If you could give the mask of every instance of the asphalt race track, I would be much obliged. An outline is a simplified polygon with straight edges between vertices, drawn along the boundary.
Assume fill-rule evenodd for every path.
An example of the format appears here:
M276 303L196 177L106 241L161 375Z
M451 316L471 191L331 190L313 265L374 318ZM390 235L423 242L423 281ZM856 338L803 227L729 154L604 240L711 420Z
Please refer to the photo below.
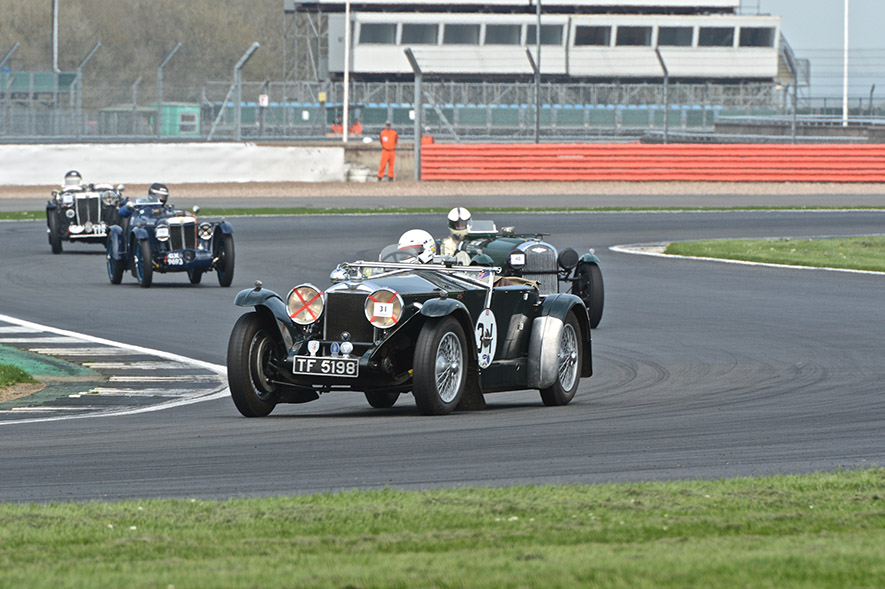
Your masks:
M554 245L597 250L606 285L606 309L600 326L593 334L594 377L583 381L574 402L561 408L544 408L536 391L487 395L488 410L422 418L408 395L389 410L371 409L361 394L337 393L305 405L281 405L267 419L243 419L227 397L145 413L53 421L14 421L0 415L0 501L73 501L161 497L223 498L298 494L356 488L410 488L711 478L882 466L885 452L885 276L762 267L639 256L609 251L609 246L702 238L865 235L885 233L884 211L786 212L514 214L497 216L498 226L514 224L519 230L549 232ZM445 230L444 217L424 215L232 218L237 251L234 287L221 289L212 273L194 288L183 274L156 275L153 288L140 290L128 273L119 287L109 284L101 247L67 244L63 255L51 255L42 222L0 222L0 314L96 337L159 350L222 366L233 321L245 310L233 306L234 295L257 279L283 296L295 284L309 280L325 287L330 269L345 259L370 259L408 228L425 228L440 236Z

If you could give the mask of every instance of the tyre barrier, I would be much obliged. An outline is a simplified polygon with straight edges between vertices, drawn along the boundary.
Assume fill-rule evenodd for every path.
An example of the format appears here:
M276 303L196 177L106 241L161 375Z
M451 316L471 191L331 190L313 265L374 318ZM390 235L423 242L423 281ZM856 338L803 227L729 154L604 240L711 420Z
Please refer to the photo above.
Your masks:
M633 144L436 144L421 146L421 180L433 181L673 181L770 182L885 182L885 145L777 144L655 145Z

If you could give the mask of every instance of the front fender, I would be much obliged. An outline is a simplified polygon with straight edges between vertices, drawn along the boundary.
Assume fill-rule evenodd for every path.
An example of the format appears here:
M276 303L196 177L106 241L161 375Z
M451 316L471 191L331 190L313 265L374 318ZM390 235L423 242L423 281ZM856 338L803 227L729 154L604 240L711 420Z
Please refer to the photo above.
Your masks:
M423 317L436 318L450 316L454 316L461 324L468 339L468 343L472 343L473 339L474 327L470 318L469 312L464 304L458 300L447 298L437 298L426 301L421 308L420 313ZM476 357L475 345L468 345L472 359Z
M145 239L149 239L150 235L147 230L142 227L136 227L132 229L132 233L136 240L140 241Z
M118 225L112 225L108 231L108 247L110 256L117 261L128 259L125 241L122 228Z
M573 311L580 328L579 339L583 348L581 372L582 377L592 376L592 365L589 321L586 308L579 297L569 294L551 294L544 298L539 315L534 319L530 338L527 362L528 372L528 387L542 389L552 386L557 377L559 342L564 323L569 313Z
M243 307L254 307L258 312L263 313L272 318L288 348L292 348L296 329L290 317L285 303L278 294L268 289L259 287L241 290L235 297L235 305Z
M232 235L233 229L230 223L226 221L222 221L218 223L216 228L216 232L225 235Z
M587 252L580 257L579 263L594 263L599 264L599 260L597 256L593 253Z

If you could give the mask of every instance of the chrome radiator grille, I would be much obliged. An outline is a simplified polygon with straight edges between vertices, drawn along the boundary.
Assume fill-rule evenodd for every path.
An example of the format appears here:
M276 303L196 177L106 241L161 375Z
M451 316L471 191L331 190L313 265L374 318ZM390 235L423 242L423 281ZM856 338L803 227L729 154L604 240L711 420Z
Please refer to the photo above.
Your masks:
M524 250L525 256L525 265L522 270L521 275L525 278L537 281L543 294L548 294L558 292L558 279L556 253L552 247L545 244L538 243L531 245Z
M98 195L94 196L83 196L77 197L75 206L77 222L78 225L84 225L88 222L95 224L100 222L100 203Z
M192 249L196 249L197 245L196 234L196 226L194 222L181 224L170 225L170 250Z
M324 314L325 318L324 338L331 340L337 340L342 332L347 330L351 335L351 340L355 342L372 342L374 335L374 328L365 317L364 306L366 298L366 293L344 293L337 292L327 294L326 307Z

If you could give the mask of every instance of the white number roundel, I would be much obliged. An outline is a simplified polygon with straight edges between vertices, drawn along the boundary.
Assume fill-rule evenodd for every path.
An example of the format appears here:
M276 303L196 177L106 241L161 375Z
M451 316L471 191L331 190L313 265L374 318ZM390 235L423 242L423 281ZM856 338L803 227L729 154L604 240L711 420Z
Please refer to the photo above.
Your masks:
M475 335L477 350L478 361L480 368L486 368L490 365L494 358L497 342L497 330L495 317L490 309L484 309L477 320L475 330Z

